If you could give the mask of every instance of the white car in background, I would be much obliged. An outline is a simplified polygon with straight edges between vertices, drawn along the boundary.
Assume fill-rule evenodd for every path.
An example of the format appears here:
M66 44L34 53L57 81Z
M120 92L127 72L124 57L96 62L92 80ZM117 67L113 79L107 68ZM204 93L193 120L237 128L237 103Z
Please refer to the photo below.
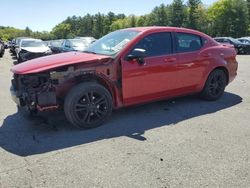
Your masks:
M18 54L20 51L20 49L21 41L25 39L30 39L32 38L24 37L19 37L15 39L14 44L14 53L17 59L18 59Z
M22 39L20 43L20 45L17 51L17 57L18 63L19 63L36 58L52 54L52 52L50 48L46 45L46 43L39 39Z

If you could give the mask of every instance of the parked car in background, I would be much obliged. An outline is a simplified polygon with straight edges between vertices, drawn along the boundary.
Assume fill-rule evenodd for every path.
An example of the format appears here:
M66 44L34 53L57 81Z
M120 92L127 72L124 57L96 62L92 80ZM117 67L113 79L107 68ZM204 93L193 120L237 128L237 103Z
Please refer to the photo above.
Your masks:
M83 51L89 46L91 42L90 40L76 39L65 39L62 44L62 45L61 51L63 52L76 51Z
M97 40L93 37L75 37L75 39L80 39L86 42L87 46L88 45L96 41Z
M5 52L5 48L4 43L1 39L0 41L0 57L2 57L3 56Z
M231 37L217 37L213 39L220 43L225 44L229 44L233 45L238 55L239 54L249 54L250 52L250 44L245 44L236 39L235 39Z
M18 62L19 63L36 58L48 55L51 55L52 53L51 49L41 40L39 39L22 39L20 43L20 45L19 50L17 55L18 59L17 58Z
M250 44L250 37L248 38L249 37L245 37L237 39L238 40L244 44Z
M7 49L8 47L8 42L4 42L4 48Z
M42 58L31 60L15 66L11 69L14 74L11 91L13 99L20 108L26 108L32 113L40 111L57 109L62 106L69 122L73 125L80 128L91 128L99 126L110 116L113 109L180 96L196 93L199 93L204 99L212 101L220 98L224 92L225 87L234 79L237 74L237 70L238 64L236 60L236 53L233 47L229 45L221 45L208 36L200 32L188 29L169 27L140 27L120 30L110 33L95 42L82 52L72 52L57 54Z
M18 54L20 50L19 47L20 49L20 44L23 39L27 39L30 37L19 37L14 40L13 48L14 52L13 53L16 57L18 60Z
M10 51L14 56L15 50L15 40L17 39L12 39L10 42L9 47Z
M64 39L58 39L60 40L56 40L46 41L47 46L50 48L53 53L60 53L61 51L63 40Z

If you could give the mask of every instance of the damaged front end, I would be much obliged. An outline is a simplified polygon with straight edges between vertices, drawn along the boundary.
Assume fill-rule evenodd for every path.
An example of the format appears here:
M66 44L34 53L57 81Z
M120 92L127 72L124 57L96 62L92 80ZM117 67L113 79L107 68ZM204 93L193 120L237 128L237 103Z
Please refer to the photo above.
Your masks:
M35 74L26 74L24 75L14 74L12 81L12 85L10 90L11 92L12 98L16 103L18 106L23 107L27 107L30 111L37 110L43 111L44 110L54 108L58 108L58 106L56 94L55 87L53 83L53 80L50 79L50 74L48 73L37 73Z

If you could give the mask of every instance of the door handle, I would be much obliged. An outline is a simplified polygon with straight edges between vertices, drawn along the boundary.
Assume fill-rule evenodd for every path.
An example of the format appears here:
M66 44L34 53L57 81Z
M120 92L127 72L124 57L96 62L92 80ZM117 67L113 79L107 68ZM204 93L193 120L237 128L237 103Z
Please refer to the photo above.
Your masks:
M171 58L166 58L165 57L164 62L168 63L172 63L176 61L177 59L173 57Z

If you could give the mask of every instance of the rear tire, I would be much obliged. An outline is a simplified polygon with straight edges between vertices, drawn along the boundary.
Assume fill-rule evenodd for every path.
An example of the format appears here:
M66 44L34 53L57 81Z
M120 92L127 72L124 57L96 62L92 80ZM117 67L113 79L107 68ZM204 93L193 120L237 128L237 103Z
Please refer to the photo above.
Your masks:
M224 71L219 69L217 69L212 72L212 74L211 72L206 82L202 92L201 93L201 97L206 100L213 101L217 100L218 99L223 95L225 88L227 84L227 77Z
M68 120L73 126L86 129L98 127L106 121L112 112L112 99L111 95L107 89L101 85L97 83L93 82L83 83L75 86L68 94L65 99L64 105L64 109L65 115Z

